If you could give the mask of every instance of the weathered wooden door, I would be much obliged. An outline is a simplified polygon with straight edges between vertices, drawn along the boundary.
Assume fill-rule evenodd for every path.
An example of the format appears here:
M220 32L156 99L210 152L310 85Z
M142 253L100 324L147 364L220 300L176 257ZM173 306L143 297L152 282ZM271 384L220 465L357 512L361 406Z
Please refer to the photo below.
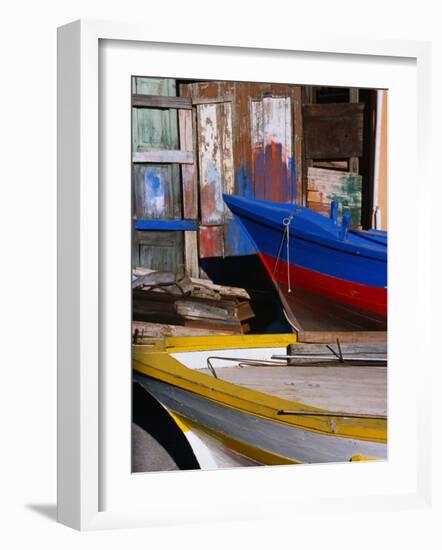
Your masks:
M132 89L133 181L132 185L134 226L133 243L133 265L147 267L153 269L175 271L179 265L186 263L185 252L186 232L196 230L196 221L182 219L186 214L186 210L183 206L183 189L184 181L188 173L181 163L193 164L193 154L179 146L189 145L189 140L184 144L184 136L180 134L179 118L182 123L183 128L188 130L188 117L182 116L180 98L176 98L176 81L172 79L164 79L133 77Z

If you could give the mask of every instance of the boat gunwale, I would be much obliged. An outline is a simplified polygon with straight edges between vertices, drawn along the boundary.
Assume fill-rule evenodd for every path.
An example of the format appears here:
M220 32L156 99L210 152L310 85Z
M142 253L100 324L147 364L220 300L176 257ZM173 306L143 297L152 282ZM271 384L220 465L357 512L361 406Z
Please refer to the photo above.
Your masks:
M287 400L221 380L214 378L210 375L189 369L166 351L139 350L139 346L133 357L133 368L137 372L176 386L228 407L243 411L243 412L279 423L337 437L349 438L386 443L387 439L387 419L359 419L344 417L333 417L332 411L328 411L301 403ZM296 409L308 411L329 412L328 416L315 417L311 415L305 416L298 415L292 416L284 416L278 415L278 411L285 409Z
M307 242L314 245L323 247L356 257L361 257L383 263L387 263L387 254L386 245L378 243L361 236L366 242L356 244L356 243L346 240L339 240L338 235L333 235L327 236L297 228L295 233L294 229L290 228L290 237L299 240ZM241 217L242 216L255 223L257 222L282 234L284 230L284 226L263 216L259 213L253 213L239 205L235 205L241 212L241 216L236 215L242 224ZM293 214L293 219L296 219L296 211L290 212L290 206L295 206L287 204L287 209L280 207L266 206L276 211L280 211L282 215L288 215ZM351 230L348 232L357 237ZM330 231L327 228L323 231ZM329 219L324 217L324 221Z

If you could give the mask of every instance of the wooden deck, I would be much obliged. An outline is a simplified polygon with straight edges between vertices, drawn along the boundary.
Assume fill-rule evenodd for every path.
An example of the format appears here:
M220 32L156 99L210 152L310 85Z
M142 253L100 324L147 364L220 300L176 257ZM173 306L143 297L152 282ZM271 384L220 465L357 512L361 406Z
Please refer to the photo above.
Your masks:
M383 367L339 366L304 366L300 367L282 366L274 366L240 367L236 365L217 369L215 360L213 364L219 379L233 383L237 385L292 401L336 412L345 412L353 414L364 414L387 415L387 368ZM210 375L209 369L205 368L198 371Z

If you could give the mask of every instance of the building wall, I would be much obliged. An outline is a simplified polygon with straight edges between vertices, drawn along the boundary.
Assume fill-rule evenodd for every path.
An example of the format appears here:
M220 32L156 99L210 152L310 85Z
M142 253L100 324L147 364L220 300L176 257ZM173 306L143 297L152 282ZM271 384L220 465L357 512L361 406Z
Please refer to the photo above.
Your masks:
M228 256L242 256L256 253L254 248L222 201L222 193L232 193L247 197L264 199L292 204L302 192L301 150L301 135L295 136L295 128L300 130L301 126L295 122L300 115L300 87L283 84L224 82L205 82L180 85L180 95L191 97L196 106L195 124L197 129L199 162L200 218L199 238L200 254L203 258L219 255ZM298 151L298 161L294 160Z
M388 91L383 93L381 137L380 156L379 181L379 191L378 200L381 213L381 230L388 230Z

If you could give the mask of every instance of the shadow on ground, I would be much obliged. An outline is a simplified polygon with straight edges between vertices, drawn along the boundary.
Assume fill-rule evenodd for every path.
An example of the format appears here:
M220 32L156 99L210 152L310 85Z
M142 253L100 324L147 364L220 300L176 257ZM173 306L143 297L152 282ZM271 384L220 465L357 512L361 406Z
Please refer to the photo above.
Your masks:
M56 504L26 504L25 507L30 510L52 521L57 521L57 508Z

